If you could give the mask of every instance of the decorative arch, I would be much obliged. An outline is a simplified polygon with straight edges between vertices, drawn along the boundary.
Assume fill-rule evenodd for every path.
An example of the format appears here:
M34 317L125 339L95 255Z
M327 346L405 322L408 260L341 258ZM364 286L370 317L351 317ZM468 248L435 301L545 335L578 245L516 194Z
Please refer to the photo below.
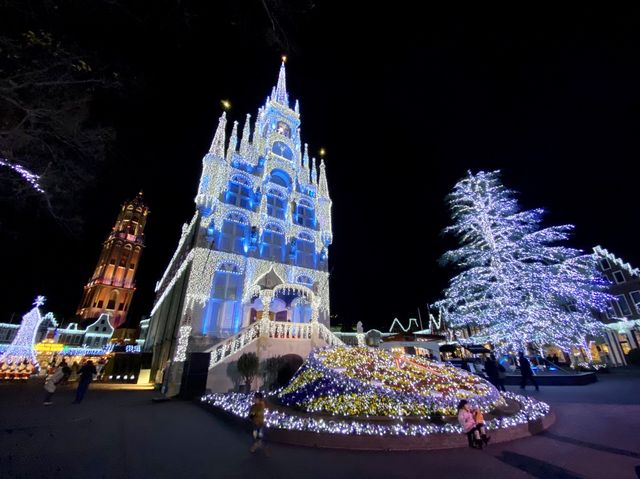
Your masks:
M315 241L313 236L309 233L305 231L300 231L298 234L298 239L309 242L314 243Z
M285 233L285 229L281 224L276 222L270 221L265 224L264 229L266 231L268 231L284 235Z
M253 187L253 183L250 178L243 174L237 173L231 176L230 181L247 187L252 188Z
M230 211L225 215L224 220L231 221L242 224L247 225L249 224L248 216L243 212L235 210L231 210L233 211Z
M106 308L108 310L115 310L119 295L119 291L115 289L110 293Z
M285 188L289 188L292 183L292 179L290 175L285 171L278 168L274 168L269 175L269 180L275 184L281 186Z

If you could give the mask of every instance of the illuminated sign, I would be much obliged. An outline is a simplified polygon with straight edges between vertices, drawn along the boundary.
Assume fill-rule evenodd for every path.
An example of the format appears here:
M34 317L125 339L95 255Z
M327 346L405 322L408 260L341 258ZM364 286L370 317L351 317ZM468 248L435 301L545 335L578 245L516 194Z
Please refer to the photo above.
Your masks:
M46 343L40 342L42 343L38 343L34 346L34 350L40 352L59 352L63 350L64 349L64 345L60 343Z

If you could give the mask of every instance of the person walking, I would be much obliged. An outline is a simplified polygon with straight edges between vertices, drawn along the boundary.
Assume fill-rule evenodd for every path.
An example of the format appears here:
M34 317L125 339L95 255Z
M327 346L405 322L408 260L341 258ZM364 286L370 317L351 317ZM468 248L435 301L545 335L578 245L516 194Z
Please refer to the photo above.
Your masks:
M497 388L498 386L498 372L497 365L495 359L495 357L492 353L485 361L484 366L485 370L485 374L487 375L489 382Z
M524 355L524 351L519 351L519 362L521 374L521 383L520 388L525 390L527 382L531 382L535 387L536 391L539 391L539 387L534 377L530 362Z
M506 372L506 368L496 360L497 378L497 387L499 391L507 392L506 391L505 384ZM494 357L492 353L492 355L493 356L495 361L495 355Z
M44 388L46 392L45 398L43 404L46 406L53 404L52 399L54 393L57 387L57 385L61 383L65 377L64 371L62 367L58 367L52 374L48 375L46 379L44 384Z
M97 370L90 359L84 366L82 366L78 372L79 376L79 380L75 399L72 404L78 404L82 401L85 394L89 386L93 379L93 376L97 374Z
M263 394L257 391L254 396L254 404L250 407L249 416L253 424L253 436L254 442L249 451L253 453L264 446L263 442L264 434L264 422L265 404Z

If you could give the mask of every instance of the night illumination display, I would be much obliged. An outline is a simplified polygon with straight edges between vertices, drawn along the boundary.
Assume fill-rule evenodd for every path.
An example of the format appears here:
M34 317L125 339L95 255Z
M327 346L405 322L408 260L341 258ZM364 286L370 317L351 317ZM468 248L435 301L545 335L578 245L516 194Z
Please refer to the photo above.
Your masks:
M45 318L52 318L51 313L43 317L40 312L39 307L45 303L46 299L44 296L37 296L33 303L34 307L27 313L23 317L22 322L14 339L11 344L0 357L0 362L6 362L17 363L25 360L37 366L37 362L34 348L37 332L40 325Z
M0 158L0 165L8 168L19 174L24 181L29 184L32 189L39 193L45 194L44 190L39 183L40 175L35 174L22 166L11 162L3 158Z
M492 385L480 378L455 367L413 356L392 353L385 350L362 347L337 347L314 351L289 384L279 392L278 398L281 403L309 412L319 412L345 416L387 416L399 418L409 416L425 417L434 414L455 415L458 402L466 398L470 403L487 411L502 403L501 396Z
M331 217L332 202L329 193L325 162L309 158L309 147L302 143L299 104L291 99L287 90L286 71L283 61L275 87L255 115L246 115L243 124L227 118L228 112L222 113L209 150L203 158L200 182L194 199L197 210L190 223L184 225L178 246L160 281L156 285L156 300L151 312L153 324L166 322L172 314L179 314L182 329L178 330L176 348L171 354L171 360L181 361L204 341L191 341L196 336L207 336L207 346L226 352L253 340L252 311L265 311L274 304L279 315L284 301L288 321L328 324L330 307L328 262L330 246L333 240ZM267 289L273 289L274 295L266 297L260 284L267 275L279 279ZM178 293L183 299L181 312L168 306L168 300ZM155 341L154 334L164 328L151 327L149 341ZM320 337L332 335L320 327L317 331ZM222 350L211 339L221 341Z
M593 310L604 310L610 297L604 290L608 284L598 271L595 258L578 250L556 244L568 239L573 226L567 225L543 228L541 224L543 213L541 209L522 211L512 191L505 188L501 182L498 171L481 173L470 173L456 184L448 199L454 224L443 230L459 239L460 248L445 253L442 259L463 270L450 281L443 300L436 302L435 306L441 310L447 323L454 328L474 326L480 331L467 340L472 343L490 343L500 351L539 349L548 344L553 344L567 351L574 347L581 347L588 353L587 335L599 335L603 325L593 317Z
M432 434L452 433L463 434L462 428L456 423L437 424L433 423L420 423L398 420L386 423L375 422L370 420L349 418L328 420L320 417L308 416L299 416L275 410L267 409L265 415L266 424L269 428L332 434L390 436L426 436ZM509 392L505 392L502 396L517 402L521 409L512 416L493 419L484 422L488 430L505 429L537 420L549 414L550 408L548 404ZM225 394L218 393L202 396L201 401L226 411L242 418L248 418L249 409L253 403L253 395L234 393Z

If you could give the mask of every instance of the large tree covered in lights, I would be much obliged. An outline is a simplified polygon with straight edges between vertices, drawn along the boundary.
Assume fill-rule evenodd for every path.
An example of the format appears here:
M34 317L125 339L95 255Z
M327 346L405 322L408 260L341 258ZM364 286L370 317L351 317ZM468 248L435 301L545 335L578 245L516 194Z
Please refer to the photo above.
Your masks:
M578 250L557 244L568 239L572 225L545 227L540 224L544 212L540 209L522 211L513 192L502 185L498 171L482 172L470 173L457 183L447 198L454 223L443 231L457 238L461 246L444 254L442 262L455 265L460 271L450 282L444 293L444 299L435 304L443 310L450 325L454 327L474 326L477 333L469 338L473 342L490 342L500 351L535 349L552 344L567 350L576 347L586 348L587 335L599 334L601 325L593 316L593 310L603 310L610 296L603 291L607 283L597 270L595 258Z

